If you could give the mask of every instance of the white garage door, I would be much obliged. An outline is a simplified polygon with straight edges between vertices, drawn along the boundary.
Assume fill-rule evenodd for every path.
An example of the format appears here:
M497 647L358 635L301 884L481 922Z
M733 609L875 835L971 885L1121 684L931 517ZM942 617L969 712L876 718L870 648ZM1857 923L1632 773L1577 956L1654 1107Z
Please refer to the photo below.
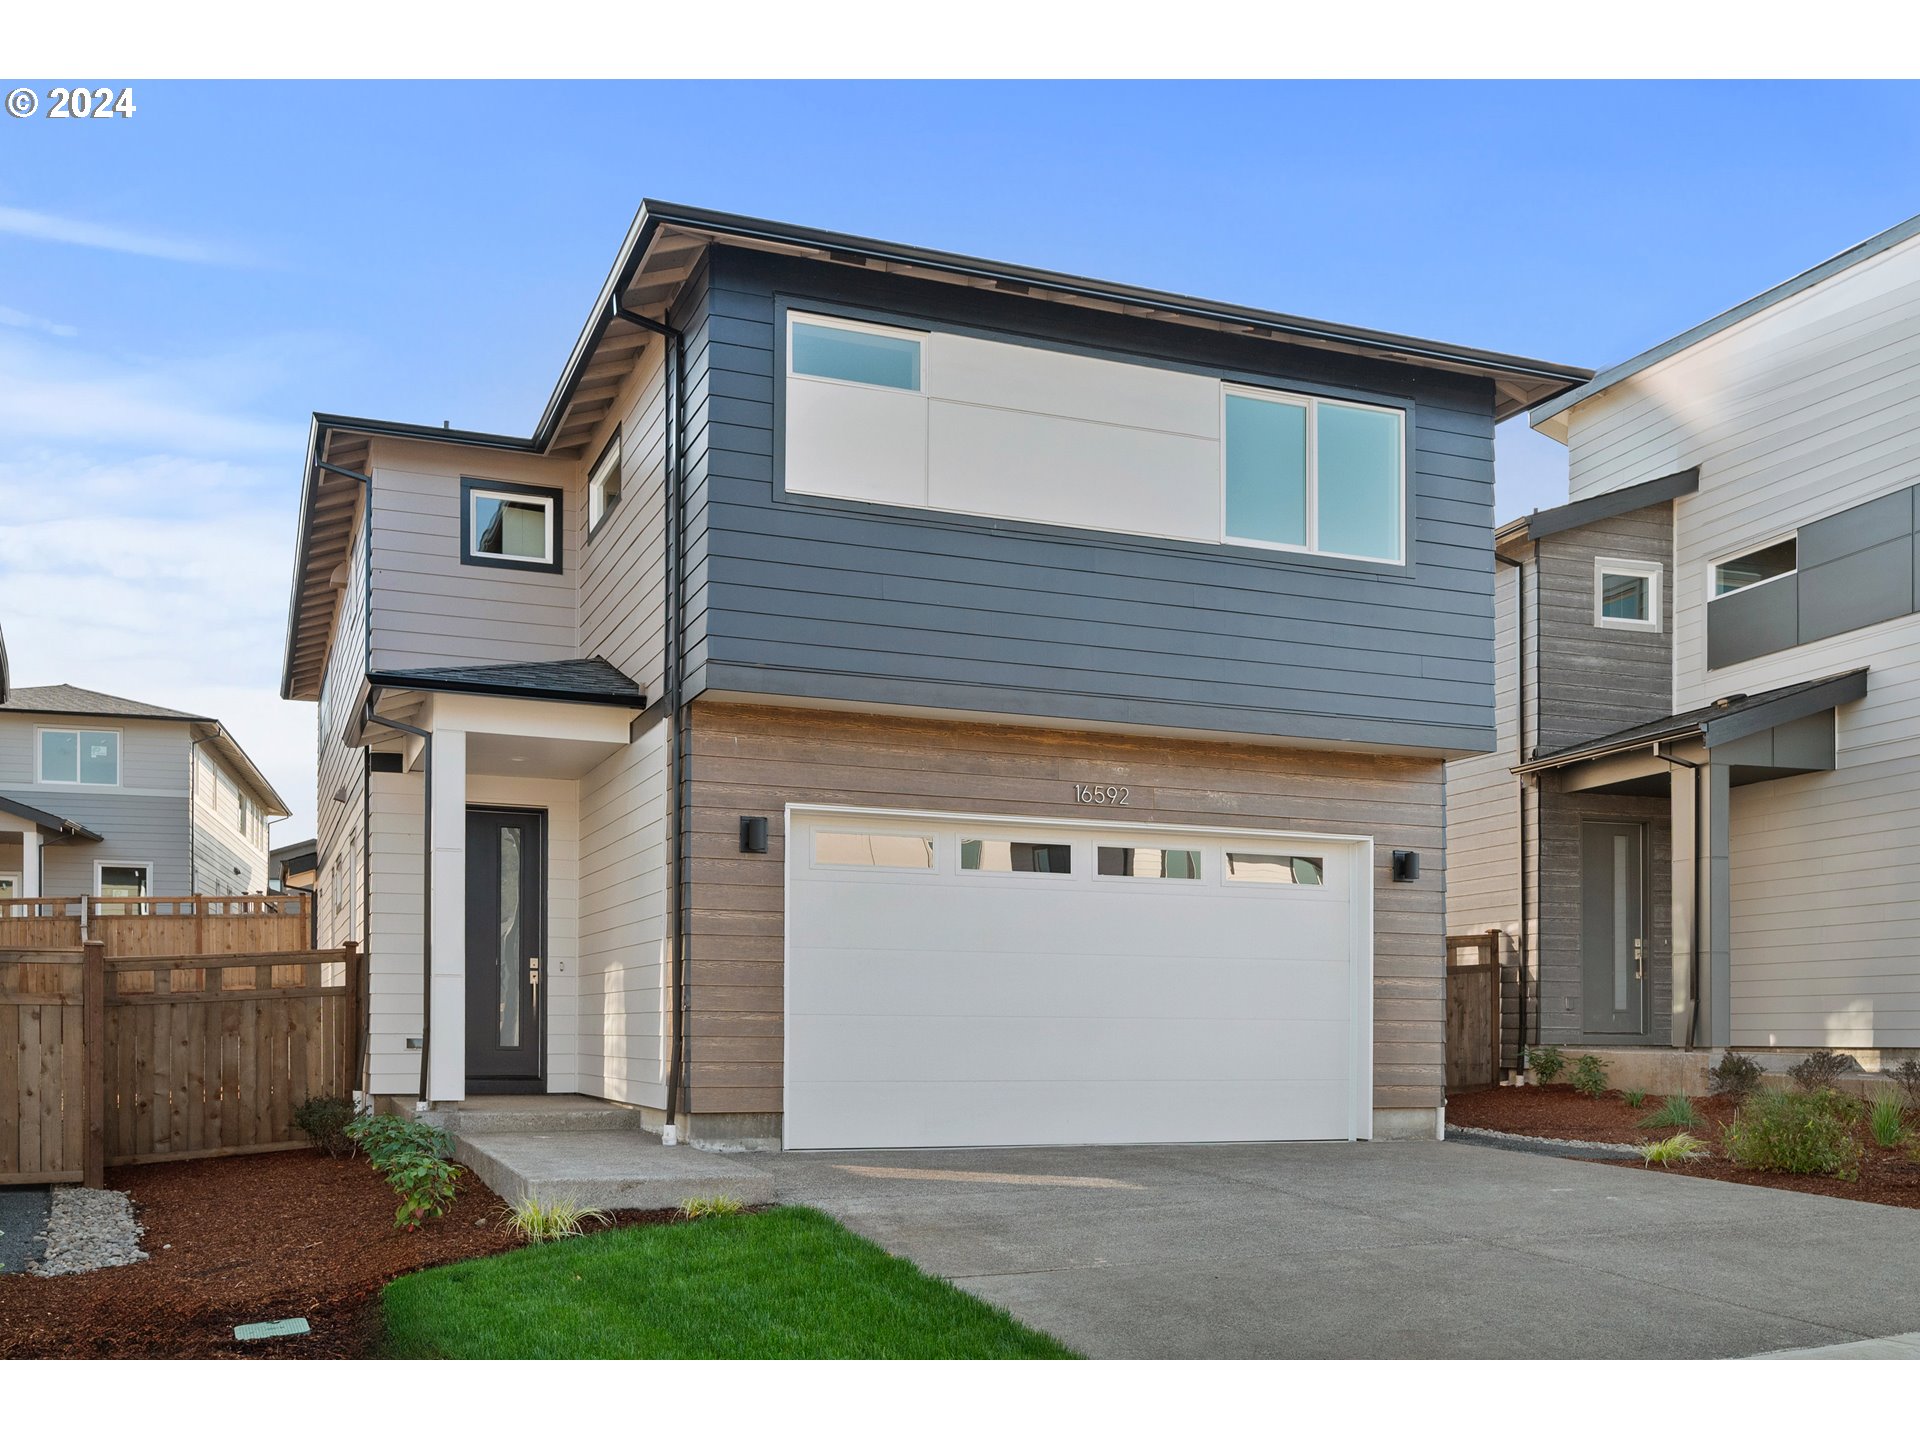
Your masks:
M915 1147L1361 1138L1370 1133L1370 880L1361 843L1237 832L1165 832L991 820L796 811L789 816L784 1141L791 1149Z

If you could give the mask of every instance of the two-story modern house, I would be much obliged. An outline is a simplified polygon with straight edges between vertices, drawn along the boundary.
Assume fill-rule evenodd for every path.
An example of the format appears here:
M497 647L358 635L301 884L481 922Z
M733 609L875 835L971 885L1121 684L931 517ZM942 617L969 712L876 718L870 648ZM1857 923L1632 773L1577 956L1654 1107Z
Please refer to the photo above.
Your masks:
M1569 445L1571 503L1518 521L1499 532L1499 751L1451 764L1449 931L1503 930L1527 986L1527 1039L1614 1052L1638 1073L1697 1090L1719 1050L1849 1049L1869 1069L1920 1041L1920 783L1920 599L1915 507L1920 506L1920 218L1890 230L1533 410L1532 424Z
M576 1092L626 1103L695 1144L813 1148L1435 1135L1441 1099L1444 761L1493 746L1493 424L1588 378L1574 368L799 227L649 202L638 215L537 426L522 438L317 414L306 464L283 693L320 702L320 943L358 937L371 957L370 1092L442 1103L495 1091Z
M68 685L14 687L0 704L0 900L53 896L234 895L266 892L269 821L290 812L275 790L220 721Z

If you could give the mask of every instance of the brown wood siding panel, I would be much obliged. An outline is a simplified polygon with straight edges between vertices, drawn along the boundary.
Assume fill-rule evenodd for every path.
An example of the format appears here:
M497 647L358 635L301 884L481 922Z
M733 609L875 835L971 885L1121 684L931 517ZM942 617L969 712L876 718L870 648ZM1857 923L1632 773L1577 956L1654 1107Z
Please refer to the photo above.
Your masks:
M1442 1096L1444 924L1443 785L1439 760L886 717L836 711L699 702L691 710L688 847L693 898L688 931L689 1109L695 1113L767 1113L782 1110L785 806L825 804L1097 820L1071 797L1075 782L1118 783L1134 787L1128 822L1371 834L1375 841L1375 1105L1379 1108L1435 1106ZM769 818L768 854L740 855L737 825L742 814ZM1390 881L1390 852L1398 847L1422 852L1421 879L1404 885Z

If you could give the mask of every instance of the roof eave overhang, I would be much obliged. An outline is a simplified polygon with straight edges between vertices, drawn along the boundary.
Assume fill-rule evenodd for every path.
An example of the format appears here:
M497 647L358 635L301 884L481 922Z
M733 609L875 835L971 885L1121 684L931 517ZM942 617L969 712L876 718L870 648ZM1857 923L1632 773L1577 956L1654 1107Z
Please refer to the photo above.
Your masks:
M403 693L410 692L477 695L497 698L608 706L644 711L649 706L645 695L637 693L627 696L531 687L491 685L478 681L379 672L368 675L368 687L371 692Z

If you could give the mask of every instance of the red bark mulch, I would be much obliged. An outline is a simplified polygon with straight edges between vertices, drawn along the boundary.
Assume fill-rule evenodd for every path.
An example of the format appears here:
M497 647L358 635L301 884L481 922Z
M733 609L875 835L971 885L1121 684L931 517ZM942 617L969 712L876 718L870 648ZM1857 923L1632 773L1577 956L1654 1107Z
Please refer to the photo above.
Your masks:
M1525 1136L1638 1144L1678 1133L1679 1126L1640 1130L1635 1122L1657 1109L1663 1097L1650 1097L1642 1109L1630 1109L1616 1091L1593 1099L1561 1086L1503 1087L1448 1096L1448 1123ZM1895 1206L1920 1209L1920 1159L1912 1146L1889 1151L1875 1146L1863 1123L1858 1130L1864 1153L1858 1180L1753 1170L1728 1160L1718 1143L1721 1130L1738 1108L1727 1096L1692 1097L1704 1123L1688 1131L1711 1147L1708 1154L1689 1162L1674 1162L1669 1173ZM1627 1160L1594 1162L1640 1167L1642 1162Z
M128 1266L65 1277L0 1276L0 1358L350 1358L377 1354L383 1335L377 1295L387 1281L407 1272L516 1248L521 1243L502 1226L505 1204L472 1175L463 1174L449 1215L410 1234L393 1228L394 1195L360 1158L335 1160L309 1150L121 1168L107 1172L107 1185L131 1193L150 1259ZM234 1341L234 1325L299 1316L310 1321L310 1335L260 1342ZM623 1211L617 1223L658 1222L671 1214Z

